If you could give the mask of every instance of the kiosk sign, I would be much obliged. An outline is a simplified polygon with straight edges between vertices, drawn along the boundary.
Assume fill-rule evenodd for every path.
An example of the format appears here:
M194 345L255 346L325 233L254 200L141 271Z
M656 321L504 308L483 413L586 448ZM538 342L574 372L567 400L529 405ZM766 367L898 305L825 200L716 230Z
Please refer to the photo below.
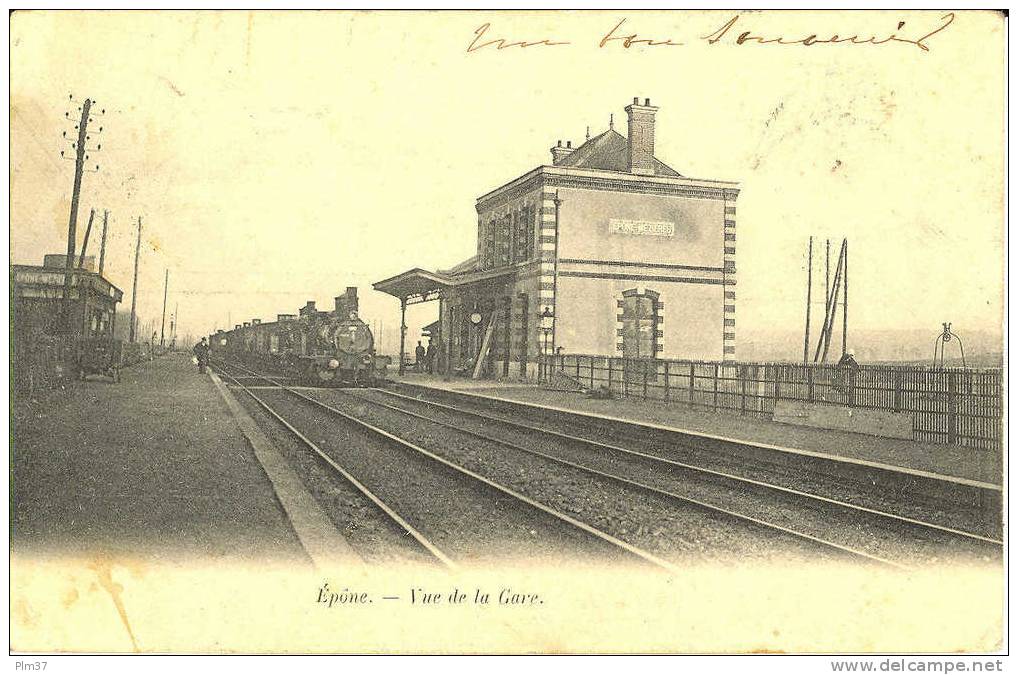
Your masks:
M622 219L609 219L609 234L617 234L672 237L675 233L675 224L671 222Z

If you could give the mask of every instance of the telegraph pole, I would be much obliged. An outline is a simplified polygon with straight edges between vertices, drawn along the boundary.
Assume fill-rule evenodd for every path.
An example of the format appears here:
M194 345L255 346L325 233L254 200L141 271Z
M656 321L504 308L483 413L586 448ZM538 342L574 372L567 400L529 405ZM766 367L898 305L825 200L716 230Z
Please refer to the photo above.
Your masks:
M71 298L72 270L74 266L74 257L76 242L76 223L82 177L84 167L86 131L92 101L86 98L81 108L81 116L77 129L78 133L77 140L73 147L76 151L75 168L68 229L67 250L65 262L65 282L64 289L65 311L65 329L70 331L71 323Z
M131 318L129 336L129 342L135 342L137 288L138 280L138 274L142 219L139 215L137 232L136 253L134 263L134 273L131 310Z
M100 277L102 277L104 272L104 266L107 234L108 210L104 210L103 221L103 226L101 240L101 244L99 264L98 272Z
M162 314L162 319L160 333L160 346L165 347L165 330L166 308L168 289L168 268L165 272L164 291L164 298Z

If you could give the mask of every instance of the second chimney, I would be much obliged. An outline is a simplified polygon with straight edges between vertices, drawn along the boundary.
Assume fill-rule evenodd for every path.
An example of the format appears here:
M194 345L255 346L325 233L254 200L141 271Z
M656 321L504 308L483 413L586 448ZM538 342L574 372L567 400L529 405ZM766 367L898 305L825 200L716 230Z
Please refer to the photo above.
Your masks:
M642 175L654 175L655 171L653 159L654 153L654 137L655 115L658 108L650 105L650 99L645 99L644 104L640 105L638 98L634 98L633 103L625 108L628 116L628 169L630 173Z

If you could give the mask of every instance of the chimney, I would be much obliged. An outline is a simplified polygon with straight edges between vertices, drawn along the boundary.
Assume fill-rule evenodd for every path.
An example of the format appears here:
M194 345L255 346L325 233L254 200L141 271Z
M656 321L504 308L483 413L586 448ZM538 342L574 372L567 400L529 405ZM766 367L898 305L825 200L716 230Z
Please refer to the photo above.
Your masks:
M243 325L243 327L250 327L250 322L244 322Z
M655 115L658 108L651 106L649 97L644 100L644 104L640 105L638 98L634 98L633 103L625 108L628 116L628 139L629 143L628 162L628 169L630 173L642 175L655 175L653 160L654 148L654 133Z
M564 159L574 152L575 148L572 147L571 141L567 141L566 146L562 147L562 142L560 139L556 146L550 149L552 154L553 161L553 165L561 164Z
M252 319L251 321L251 325L259 325L261 322L261 320L259 319Z
M241 324L236 324L234 330L238 330L242 328Z
M43 267L62 268L66 268L66 254L45 254L43 261ZM97 272L95 256L86 255L82 267L85 271L92 272ZM79 268L80 254L74 254L72 262L75 269Z

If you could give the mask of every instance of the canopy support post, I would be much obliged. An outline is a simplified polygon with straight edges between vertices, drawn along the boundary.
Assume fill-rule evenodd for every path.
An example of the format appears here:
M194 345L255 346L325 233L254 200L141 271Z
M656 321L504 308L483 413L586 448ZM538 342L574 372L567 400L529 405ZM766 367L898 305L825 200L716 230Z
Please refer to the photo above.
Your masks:
M405 342L407 327L405 320L407 304L407 297L400 297L401 305L400 347L400 357L398 373L401 377L405 375Z

